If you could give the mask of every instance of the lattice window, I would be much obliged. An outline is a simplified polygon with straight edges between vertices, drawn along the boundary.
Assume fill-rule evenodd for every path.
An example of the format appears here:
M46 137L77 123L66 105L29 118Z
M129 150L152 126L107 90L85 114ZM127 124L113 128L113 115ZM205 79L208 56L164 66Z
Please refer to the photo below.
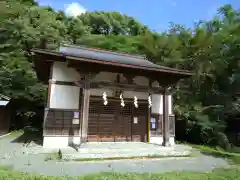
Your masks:
M152 125L151 118L150 120L150 130L151 136L158 136L162 135L163 131L163 122L162 115L156 114L152 114L151 117L152 119L153 117L156 121L155 126L157 127L153 128L151 127Z
M175 133L175 116L169 116L169 129L170 135L173 135L174 137Z
M80 124L80 120L79 119L79 124L73 124L74 112L76 112L76 110L71 110L53 109L48 109L47 116L45 120L44 127L44 135L62 135L66 136L71 135L79 135ZM79 117L81 117L81 113L79 110Z

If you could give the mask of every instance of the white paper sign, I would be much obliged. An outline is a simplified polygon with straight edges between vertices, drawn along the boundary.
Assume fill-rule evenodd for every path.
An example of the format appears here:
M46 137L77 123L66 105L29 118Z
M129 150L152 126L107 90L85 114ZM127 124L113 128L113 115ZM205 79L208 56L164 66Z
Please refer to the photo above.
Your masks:
M151 123L156 123L156 119L155 118L151 118Z
M156 124L154 123L150 124L152 125L152 129L155 129L156 128Z
M79 117L79 112L74 112L74 119L78 119Z
M73 119L72 122L72 124L79 124L79 119Z
M133 120L135 125L136 124L138 123L138 118L136 117L135 116Z

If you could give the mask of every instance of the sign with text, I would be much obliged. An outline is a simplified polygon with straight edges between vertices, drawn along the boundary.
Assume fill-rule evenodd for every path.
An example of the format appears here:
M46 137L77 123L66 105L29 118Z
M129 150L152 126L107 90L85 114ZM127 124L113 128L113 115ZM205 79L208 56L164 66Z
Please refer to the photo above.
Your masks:
M151 121L151 129L154 130L156 129L156 118L153 118L152 116Z
M74 119L78 119L79 117L79 112L74 112Z
M134 124L138 124L138 118L136 117L134 117L133 122Z
M72 122L72 124L79 124L79 119L73 119Z

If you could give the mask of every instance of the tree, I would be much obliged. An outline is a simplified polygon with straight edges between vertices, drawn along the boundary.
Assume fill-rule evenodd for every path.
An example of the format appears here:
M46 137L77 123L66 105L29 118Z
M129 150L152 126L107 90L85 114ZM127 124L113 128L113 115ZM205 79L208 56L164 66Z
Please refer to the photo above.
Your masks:
M66 22L66 24L68 32L69 37L73 44L76 44L77 40L83 37L83 35L87 35L90 34L90 27L87 26L83 24L83 23L80 19L76 18L69 18Z
M133 18L126 15L123 15L117 12L112 12L97 11L93 12L87 12L83 14L79 17L85 25L91 27L91 33L93 34L114 35L127 35L134 36L139 35L145 32L148 28L137 21Z
M193 136L197 143L204 142L216 144L225 139L225 135L226 115L239 113L240 105L239 95L240 75L240 52L240 12L227 5L219 8L219 14L210 21L200 21L196 23L194 28L188 29L182 25L171 23L168 31L161 33L153 32L134 18L128 16L117 12L110 12L98 11L85 13L75 18L69 18L62 11L56 12L50 7L40 7L32 0L8 0L0 2L0 92L9 95L15 99L21 99L30 103L18 105L19 109L23 108L25 113L32 104L43 104L45 96L46 87L37 81L36 74L32 67L32 62L27 60L25 56L26 51L33 47L44 48L56 48L61 41L66 41L76 44L105 49L129 53L146 55L148 59L158 64L176 68L187 69L196 73L192 78L179 82L174 92L175 105L174 107L176 115L187 122L186 134L191 134L191 136L186 136L186 139Z

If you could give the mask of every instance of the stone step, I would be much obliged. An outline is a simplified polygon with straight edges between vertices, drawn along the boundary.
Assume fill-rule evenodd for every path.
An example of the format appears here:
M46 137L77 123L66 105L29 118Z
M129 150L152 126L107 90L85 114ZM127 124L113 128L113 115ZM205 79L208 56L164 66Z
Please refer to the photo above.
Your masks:
M122 149L124 148L119 149L115 149L103 148L105 149L101 148L97 149L96 147L96 149L86 148L79 148L78 151L80 153L93 153L97 152L95 153L102 152L106 153L109 152L120 152L118 151L125 152L132 152L133 150L133 149ZM156 152L163 152L174 151L174 148L160 149L161 148L157 149L152 150L152 151ZM135 152L137 151L138 152L147 152L151 151L151 150L150 150L147 148L137 148L139 149L134 149L134 153Z
M106 158L125 157L141 157L146 156L162 157L185 156L192 154L191 153L190 151L178 152L180 151L164 151L166 152L160 151L161 152L153 151L115 151L109 152L97 151L99 152L91 153L85 153L79 152L68 154L63 154L63 157L67 159L71 159L86 158Z
M181 157L181 155L171 155L169 154L158 156L154 154L150 155L152 154L136 154L138 155L134 154L78 154L76 155L63 155L63 158L66 159L76 159L93 158L118 158L135 157L140 157L138 158L145 157L151 157L155 158L160 157L158 158L163 157Z

